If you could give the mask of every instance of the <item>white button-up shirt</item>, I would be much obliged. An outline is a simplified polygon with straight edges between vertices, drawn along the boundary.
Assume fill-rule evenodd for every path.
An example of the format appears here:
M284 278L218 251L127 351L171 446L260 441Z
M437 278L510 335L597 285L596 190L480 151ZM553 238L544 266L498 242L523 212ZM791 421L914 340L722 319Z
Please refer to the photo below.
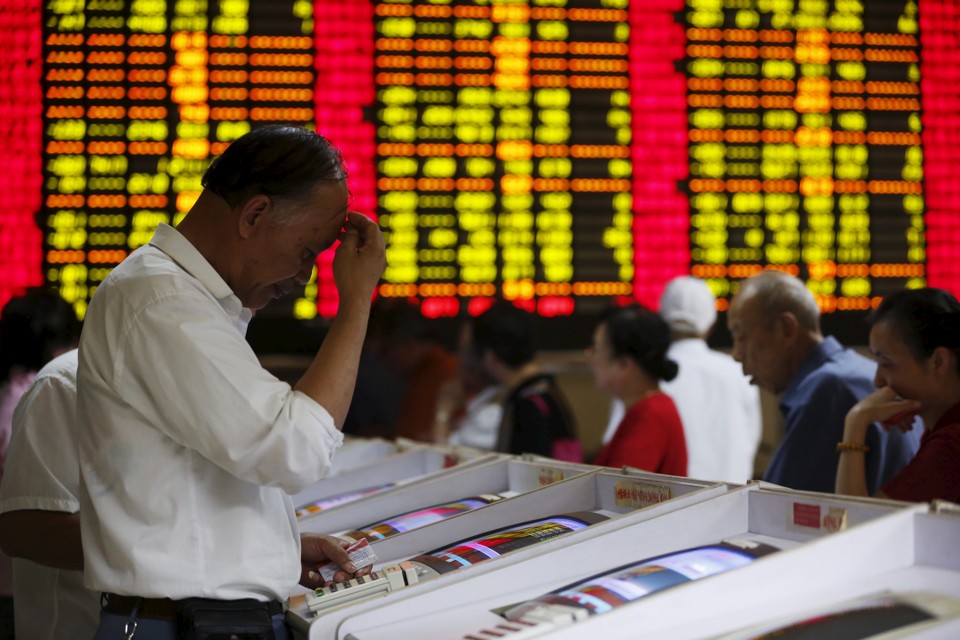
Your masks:
M13 418L13 433L3 480L0 484L0 513L25 510L36 510L75 513L79 510L78 491L79 479L76 431L76 385L77 351L71 350L48 363L36 376L33 383L22 397ZM93 637L99 618L99 594L84 588L82 572L56 569L16 557L13 561L13 580L16 635L20 637L40 640Z
M660 383L660 388L674 400L682 420L688 457L688 477L699 479L745 483L752 477L754 459L761 436L761 415L759 389L750 385L741 368L730 356L710 349L704 340L697 339L684 339L672 343L666 356L679 364L679 372L674 380Z
M326 409L264 370L244 337L250 314L215 270L179 232L162 224L149 244L135 251L100 284L87 312L80 348L77 411L80 428L81 518L87 587L95 590L147 597L184 597L287 599L300 576L298 529L290 496L325 477L342 438Z

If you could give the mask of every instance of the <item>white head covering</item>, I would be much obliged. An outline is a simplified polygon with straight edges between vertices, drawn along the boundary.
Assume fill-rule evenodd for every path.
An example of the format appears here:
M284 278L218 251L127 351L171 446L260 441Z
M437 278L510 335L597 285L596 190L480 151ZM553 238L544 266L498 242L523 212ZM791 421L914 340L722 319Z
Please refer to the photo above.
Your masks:
M673 279L668 284L660 300L661 316L675 333L693 333L704 337L716 320L716 300L712 292L704 281L693 277L682 276Z

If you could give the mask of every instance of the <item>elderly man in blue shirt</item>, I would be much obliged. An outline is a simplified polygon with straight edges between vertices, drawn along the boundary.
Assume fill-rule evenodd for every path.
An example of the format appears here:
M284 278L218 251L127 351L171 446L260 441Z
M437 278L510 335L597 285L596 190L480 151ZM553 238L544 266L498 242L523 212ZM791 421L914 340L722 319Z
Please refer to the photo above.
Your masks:
M781 412L784 418L784 436L765 473L764 480L798 490L833 492L838 459L837 443L842 441L844 418L853 405L873 391L876 366L872 361L843 346L833 337L824 337L820 328L820 312L814 297L799 278L777 271L764 271L742 282L728 312L728 325L733 337L733 357L742 364L744 374L758 387L779 396ZM911 459L919 446L920 428L905 434L896 431L889 434L877 425L872 425L867 440L867 478L871 493L881 487Z

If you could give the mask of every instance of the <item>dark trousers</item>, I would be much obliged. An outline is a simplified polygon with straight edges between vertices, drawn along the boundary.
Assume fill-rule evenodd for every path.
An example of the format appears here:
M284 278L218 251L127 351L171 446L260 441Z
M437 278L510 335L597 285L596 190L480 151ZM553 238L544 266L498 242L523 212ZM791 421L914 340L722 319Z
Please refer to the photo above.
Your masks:
M134 640L177 640L177 635L176 623L171 621L154 620L138 618ZM125 640L125 626L130 620L130 616L124 616L100 611L100 623L93 640ZM285 624L283 613L272 617L274 632L276 640L291 640Z
M15 628L14 621L14 609L13 598L10 596L0 596L0 640L14 640L15 636L14 632Z

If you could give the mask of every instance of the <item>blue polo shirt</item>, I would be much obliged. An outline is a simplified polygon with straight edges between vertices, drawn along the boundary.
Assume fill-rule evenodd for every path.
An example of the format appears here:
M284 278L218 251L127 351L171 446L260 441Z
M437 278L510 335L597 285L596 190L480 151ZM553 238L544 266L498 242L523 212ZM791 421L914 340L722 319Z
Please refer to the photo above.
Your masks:
M846 413L860 400L875 390L873 381L877 364L842 345L832 337L826 337L808 356L795 373L780 398L780 409L784 419L784 436L765 473L764 480L793 489L833 493L839 457L835 445L842 440ZM869 428L866 440L871 449L866 455L866 475L869 492L873 494L904 467L917 451L922 430L918 420L911 432L904 434L895 429L889 434L875 424Z

